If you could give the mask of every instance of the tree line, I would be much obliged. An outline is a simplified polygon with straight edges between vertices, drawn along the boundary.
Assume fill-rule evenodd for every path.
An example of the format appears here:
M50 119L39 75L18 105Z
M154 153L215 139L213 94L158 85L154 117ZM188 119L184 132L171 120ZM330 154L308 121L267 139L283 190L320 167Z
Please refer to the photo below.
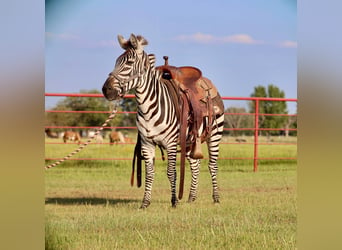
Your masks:
M259 128L274 128L279 130L260 131L261 135L272 136L276 135L293 136L297 136L297 131L291 131L287 129L297 129L297 116L281 116L277 114L288 114L287 105L285 101L259 101L259 114L258 118ZM229 107L224 111L228 114L225 115L225 128L253 128L255 121L255 101L248 101L248 110L244 107ZM254 87L254 92L249 96L256 97L285 98L285 93L276 86L270 83L267 87L260 85ZM254 135L254 130L231 130L224 133L236 136L247 135Z
M259 132L265 135L296 135L296 131L288 131L287 128L297 128L297 121L296 116L270 116L261 114L288 114L286 102L259 101L259 128L276 128L285 130L265 131ZM63 113L45 112L45 122L46 126L92 126L99 127L107 118L109 113ZM50 110L80 111L112 111L114 105L103 98L89 97L65 97L56 104L57 105ZM254 120L255 104L253 100L248 103L248 109L244 107L236 107L232 106L225 109L225 128L232 128L236 129L243 128L254 128ZM266 87L260 85L255 87L251 97L270 97L285 98L285 93L276 86L271 84ZM108 126L117 127L135 126L135 113L126 113L115 116ZM117 108L120 111L136 111L137 107L134 98L123 98L120 102ZM255 134L253 130L228 130L223 133L234 136L251 135ZM102 92L95 89L90 90L81 90L80 93L89 94L97 94ZM58 132L66 129L53 129Z

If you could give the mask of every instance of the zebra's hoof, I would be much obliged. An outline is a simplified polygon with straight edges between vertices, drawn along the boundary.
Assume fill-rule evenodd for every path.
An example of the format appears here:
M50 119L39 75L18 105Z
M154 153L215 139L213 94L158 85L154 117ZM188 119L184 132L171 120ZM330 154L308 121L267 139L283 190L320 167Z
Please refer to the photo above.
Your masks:
M196 199L196 197L191 197L193 196L190 197L189 195L188 202L189 203L191 203L195 201Z
M215 204L221 202L219 200L219 196L213 196L213 201Z
M178 204L178 200L176 199L171 199L171 203L173 208L176 208L177 204Z
M140 205L140 209L144 209L148 207L150 204L150 202L143 202L141 206Z

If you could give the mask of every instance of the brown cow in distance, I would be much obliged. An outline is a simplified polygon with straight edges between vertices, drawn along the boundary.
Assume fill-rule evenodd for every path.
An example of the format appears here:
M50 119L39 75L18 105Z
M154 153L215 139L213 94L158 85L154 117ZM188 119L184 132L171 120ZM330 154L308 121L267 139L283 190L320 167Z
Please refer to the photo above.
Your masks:
M56 132L52 132L50 128L46 128L45 131L45 132L47 136L47 137L52 138L58 138L58 134Z
M125 143L125 138L121 132L119 131L112 131L109 136L109 139L110 145L113 145L113 143Z
M79 133L77 132L71 131L67 131L64 133L63 140L65 144L68 140L76 142L78 141L78 144L82 143L81 142L81 138Z

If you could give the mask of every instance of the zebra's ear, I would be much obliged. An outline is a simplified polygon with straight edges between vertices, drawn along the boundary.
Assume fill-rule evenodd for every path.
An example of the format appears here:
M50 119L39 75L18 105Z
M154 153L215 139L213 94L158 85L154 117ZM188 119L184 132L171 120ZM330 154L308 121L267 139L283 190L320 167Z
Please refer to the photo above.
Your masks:
M138 34L137 39L142 46L144 46L148 45L148 42L143 36L139 35Z
M141 36L140 35L136 36L133 34L132 33L129 40L132 46L138 53L142 53L144 49L144 46L148 44L147 40Z
M121 47L125 50L127 50L130 44L130 41L128 41L125 39L124 38L122 35L118 35L118 40Z

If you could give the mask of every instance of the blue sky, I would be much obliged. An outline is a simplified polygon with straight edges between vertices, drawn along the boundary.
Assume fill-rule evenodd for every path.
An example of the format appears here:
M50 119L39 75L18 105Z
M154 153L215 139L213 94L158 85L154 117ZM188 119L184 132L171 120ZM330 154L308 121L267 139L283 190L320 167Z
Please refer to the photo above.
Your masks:
M144 50L157 56L157 65L163 64L163 55L169 55L169 64L177 66L188 65L200 68L203 74L214 82L222 96L249 97L255 86L273 84L284 90L287 98L297 98L297 14L296 1L288 0L251 0L241 1L237 0L185 1L137 1L133 0L117 1L60 0L58 1L46 1L45 30L45 92L66 93L76 93L83 89L101 89L108 74L113 69L116 58L123 52L117 41L118 33L128 38L131 33L143 35L150 43ZM46 97L46 107L51 108L58 99L51 97ZM296 104L287 103L291 114L296 111ZM245 106L245 103L229 102L225 106Z

